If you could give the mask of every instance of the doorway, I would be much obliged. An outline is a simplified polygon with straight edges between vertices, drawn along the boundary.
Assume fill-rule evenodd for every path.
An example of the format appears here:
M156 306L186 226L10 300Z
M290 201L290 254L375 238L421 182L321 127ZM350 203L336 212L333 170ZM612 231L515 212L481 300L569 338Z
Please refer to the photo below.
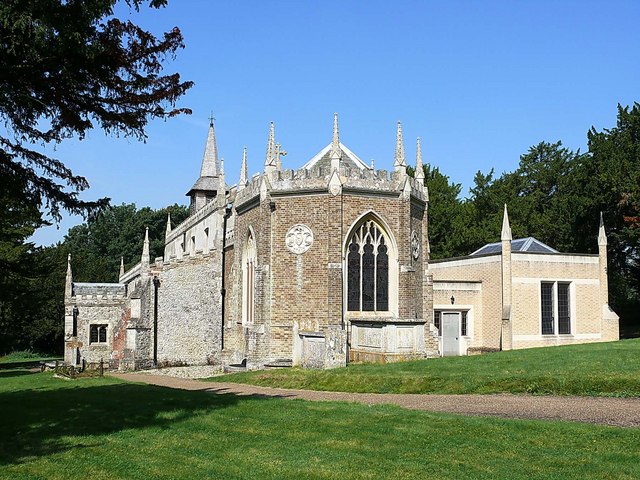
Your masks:
M460 355L460 312L449 312L443 311L441 315L442 331L442 356L455 356Z

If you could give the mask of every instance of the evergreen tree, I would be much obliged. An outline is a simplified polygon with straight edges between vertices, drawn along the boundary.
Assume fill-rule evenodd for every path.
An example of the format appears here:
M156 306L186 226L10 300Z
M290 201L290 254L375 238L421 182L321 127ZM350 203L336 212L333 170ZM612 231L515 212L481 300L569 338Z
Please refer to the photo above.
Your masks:
M59 143L70 137L83 138L88 130L97 127L109 133L144 139L148 119L170 117L180 113L191 113L187 109L175 108L176 101L193 83L181 81L178 74L162 75L162 61L183 47L181 32L176 28L158 38L130 22L113 17L113 9L118 0L87 0L77 1L55 0L4 0L0 6L0 112L6 129L0 133L0 176L20 179L24 194L58 221L61 208L80 215L105 205L108 200L86 201L79 199L77 193L89 187L86 179L73 173L62 161L43 154L36 147ZM127 0L127 4L136 10L145 2L141 0ZM150 0L148 5L157 8L166 4L166 0Z

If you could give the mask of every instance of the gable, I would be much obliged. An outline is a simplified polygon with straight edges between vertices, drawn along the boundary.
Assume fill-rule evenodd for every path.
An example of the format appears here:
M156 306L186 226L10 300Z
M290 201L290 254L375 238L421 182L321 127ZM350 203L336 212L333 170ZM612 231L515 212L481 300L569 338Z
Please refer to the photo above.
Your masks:
M331 158L330 160L332 145L330 143L301 167L304 169L310 169L318 167L329 168L331 164ZM371 168L365 163L354 153L347 147L341 143L338 143L342 152L341 164L349 168L363 170Z

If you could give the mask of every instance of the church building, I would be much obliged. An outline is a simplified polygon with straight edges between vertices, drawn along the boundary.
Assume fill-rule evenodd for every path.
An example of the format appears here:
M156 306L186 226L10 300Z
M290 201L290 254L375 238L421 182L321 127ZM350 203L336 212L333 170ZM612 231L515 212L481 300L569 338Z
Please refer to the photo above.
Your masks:
M150 261L148 231L140 262L126 273L122 267L118 284L74 283L70 257L65 290L65 362L76 365L106 362L112 368L127 369L210 364L226 369L252 369L293 366L330 369L352 362L388 362L445 355L462 355L504 349L618 339L618 317L608 308L605 227L600 226L600 256L561 254L534 239L512 240L505 206L502 240L463 258L430 261L428 233L428 192L424 184L420 140L416 143L415 178L408 176L401 124L397 125L394 171L374 170L340 141L336 113L331 142L296 171L282 168L282 147L276 142L273 122L270 127L263 173L249 178L245 148L237 186L227 186L223 162L219 161L214 124L211 120L199 177L189 191L190 216L178 226L167 222L164 256Z

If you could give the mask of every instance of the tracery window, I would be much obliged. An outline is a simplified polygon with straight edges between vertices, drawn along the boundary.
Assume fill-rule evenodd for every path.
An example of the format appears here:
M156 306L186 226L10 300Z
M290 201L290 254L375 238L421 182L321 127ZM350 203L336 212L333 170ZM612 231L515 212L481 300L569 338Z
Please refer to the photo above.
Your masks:
M389 311L389 266L388 241L381 229L372 219L363 223L354 231L348 244L347 265L347 310L352 311Z

